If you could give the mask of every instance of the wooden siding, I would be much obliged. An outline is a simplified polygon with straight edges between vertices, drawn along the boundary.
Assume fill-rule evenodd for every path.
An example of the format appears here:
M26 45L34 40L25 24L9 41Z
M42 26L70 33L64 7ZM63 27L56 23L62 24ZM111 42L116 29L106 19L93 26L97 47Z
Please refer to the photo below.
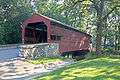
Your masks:
M47 39L48 43L59 43L60 47L59 45L60 49L59 49L61 53L70 51L85 50L89 50L89 48L91 37L90 35L83 32L81 32L73 28L68 27L68 26L61 24L60 26L60 23L56 24L52 24L54 23L58 23L56 22L52 22L54 21L46 17L39 15L33 15L33 16L27 19L23 22L22 37L23 42L24 44L25 35L24 37L25 33L25 28L29 23L44 22L46 24L47 28ZM56 35L61 36L61 40L51 40L51 36L50 38L51 35Z
M87 36L84 34L70 30L63 28L60 27L56 25L52 25L51 28L51 34L60 35L61 37L62 35L61 40L57 41L53 40L50 42L55 43L59 43L60 47L60 51L61 53L69 51L84 50L88 50L90 41L90 36Z

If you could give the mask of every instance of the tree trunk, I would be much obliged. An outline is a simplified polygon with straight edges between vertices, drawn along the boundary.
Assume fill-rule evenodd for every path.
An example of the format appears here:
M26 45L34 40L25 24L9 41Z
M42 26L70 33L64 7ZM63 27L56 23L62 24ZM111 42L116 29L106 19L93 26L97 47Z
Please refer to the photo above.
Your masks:
M117 34L119 33L116 33L115 38L115 50L118 50L118 44L117 43L118 39Z
M104 48L106 49L107 48L106 43L107 39L107 35L105 35L104 38Z
M97 23L100 25L97 25L97 30L96 43L96 53L97 55L101 54L101 50L102 46L101 48L102 36L102 25L101 24L103 23L99 22Z
M118 50L120 50L120 24L119 22L118 29Z
M101 0L99 6L96 10L97 10L97 29L96 42L96 53L97 55L101 54L101 50L102 46L101 48L102 36L102 29L103 25L102 18L103 14L102 16L103 10L104 6L103 8L104 4L104 0Z
M104 37L104 38L103 42L104 40L103 44L104 44L103 48L106 49L107 48L106 44L107 38L108 33L107 35L108 30L107 27L108 29L107 20L107 16L104 21L104 34L105 32ZM106 12L105 13L106 15Z

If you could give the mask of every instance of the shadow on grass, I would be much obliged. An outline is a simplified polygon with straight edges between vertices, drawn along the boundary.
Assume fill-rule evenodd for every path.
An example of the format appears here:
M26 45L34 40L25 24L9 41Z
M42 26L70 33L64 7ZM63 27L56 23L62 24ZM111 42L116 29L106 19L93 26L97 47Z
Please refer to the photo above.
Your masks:
M38 64L49 63L53 62L57 61L55 62L59 61L57 62L65 60L65 58L55 57L43 57L33 60L29 60L27 61L33 64Z
M85 61L80 61L76 63L66 67L60 69L52 72L50 74L42 76L43 77L37 77L32 80L120 80L120 59L103 58L99 58L97 59Z

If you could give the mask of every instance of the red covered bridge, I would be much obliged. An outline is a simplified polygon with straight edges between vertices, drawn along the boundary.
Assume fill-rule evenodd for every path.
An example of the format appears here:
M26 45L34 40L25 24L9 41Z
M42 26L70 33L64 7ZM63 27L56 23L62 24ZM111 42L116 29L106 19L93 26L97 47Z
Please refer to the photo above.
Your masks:
M73 51L88 51L89 49L89 45L91 41L91 37L90 35L73 28L67 25L55 20L42 15L36 14L33 15L29 18L25 20L22 24L22 43L27 44L45 43L59 43L60 53L68 52Z

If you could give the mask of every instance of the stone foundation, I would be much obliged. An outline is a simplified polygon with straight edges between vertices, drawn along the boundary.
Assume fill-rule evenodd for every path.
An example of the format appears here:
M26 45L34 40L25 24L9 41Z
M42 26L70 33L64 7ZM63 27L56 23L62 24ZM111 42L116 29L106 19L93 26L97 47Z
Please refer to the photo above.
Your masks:
M33 44L23 45L19 46L20 52L20 56L25 58L34 59L41 57L56 57L60 56L59 53L59 45L56 43L43 43L39 44Z

